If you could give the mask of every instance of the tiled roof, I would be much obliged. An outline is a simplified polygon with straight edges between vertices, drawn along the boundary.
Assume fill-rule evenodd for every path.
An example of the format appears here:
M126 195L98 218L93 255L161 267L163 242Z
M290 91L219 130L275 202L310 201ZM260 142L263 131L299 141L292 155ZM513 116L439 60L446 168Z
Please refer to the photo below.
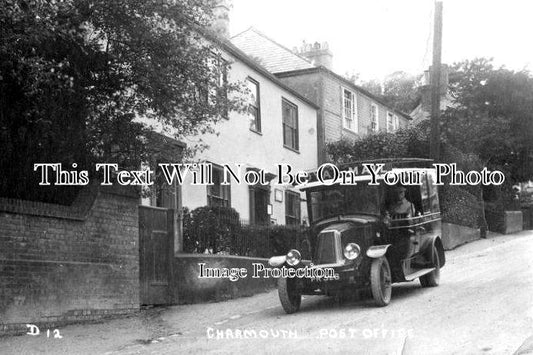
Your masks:
M269 38L254 28L250 28L230 38L231 42L249 56L256 60L270 72L275 73L312 68L314 67L309 61L292 52L292 51Z

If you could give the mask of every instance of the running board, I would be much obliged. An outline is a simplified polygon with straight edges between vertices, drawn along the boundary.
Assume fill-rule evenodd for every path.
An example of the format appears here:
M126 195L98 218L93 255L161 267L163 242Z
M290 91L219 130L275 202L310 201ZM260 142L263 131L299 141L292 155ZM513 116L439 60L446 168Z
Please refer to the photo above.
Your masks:
M416 279L435 270L435 268L423 268L425 269L421 269L411 274L405 276L405 278L407 281L411 281Z

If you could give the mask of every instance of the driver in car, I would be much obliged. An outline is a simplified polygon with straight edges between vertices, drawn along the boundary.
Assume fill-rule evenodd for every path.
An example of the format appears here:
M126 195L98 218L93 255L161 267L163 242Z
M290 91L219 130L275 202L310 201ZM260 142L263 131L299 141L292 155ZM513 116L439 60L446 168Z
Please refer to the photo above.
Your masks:
M413 204L405 198L406 187L400 185L395 187L395 193L396 199L392 201L388 209L389 214L393 216L396 215L402 215L403 218L407 218L415 216L415 209Z

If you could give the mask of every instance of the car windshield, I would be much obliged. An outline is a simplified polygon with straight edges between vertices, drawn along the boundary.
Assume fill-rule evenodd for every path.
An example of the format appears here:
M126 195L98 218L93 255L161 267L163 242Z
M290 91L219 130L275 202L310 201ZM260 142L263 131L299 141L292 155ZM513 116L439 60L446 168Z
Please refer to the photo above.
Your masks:
M338 186L332 186L322 189L309 192L311 215L311 220L314 222L327 218L341 215L358 214L368 214L379 215L380 211L380 203L378 186L370 186L365 183L360 185Z

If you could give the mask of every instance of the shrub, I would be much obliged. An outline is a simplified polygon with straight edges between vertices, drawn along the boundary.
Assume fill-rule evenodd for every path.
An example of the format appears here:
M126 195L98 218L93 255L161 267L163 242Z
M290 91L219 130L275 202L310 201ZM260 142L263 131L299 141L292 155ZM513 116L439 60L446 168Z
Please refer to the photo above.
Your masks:
M356 140L343 139L339 141L327 144L327 151L331 159L334 163L341 164L362 160L384 158L415 157L428 158L429 146L426 129L421 126L400 129L394 133L379 132Z
M306 238L307 234L307 230L298 226L294 227L279 225L242 225L241 234L238 238L238 243L233 244L234 246L233 251L238 255L251 256L267 258L276 255L284 255L291 249L295 248L301 251L303 256L305 256L302 250L302 243Z
M480 225L481 212L483 207L478 198L459 186L443 185L439 189L442 218L443 222L451 223L466 226L473 228L478 228Z
M302 242L306 239L307 233L307 229L303 229L299 227L295 227L275 225L277 226L271 226L270 233L271 248L273 255L282 255L287 253L291 249L297 249L302 253Z
M220 254L225 254L267 258L276 255L282 255L292 248L301 249L303 245L302 241L306 239L307 231L299 226L265 225L241 225L238 212L232 208L218 207L200 207L191 211L185 208L183 221L184 251L190 253L204 253L207 249L207 253ZM304 249L301 255L307 256Z
M264 257L264 258L272 256L270 252L270 242L268 230L269 226L251 225L242 225L241 227L240 234L234 236L232 251L232 254L244 256L257 257Z

